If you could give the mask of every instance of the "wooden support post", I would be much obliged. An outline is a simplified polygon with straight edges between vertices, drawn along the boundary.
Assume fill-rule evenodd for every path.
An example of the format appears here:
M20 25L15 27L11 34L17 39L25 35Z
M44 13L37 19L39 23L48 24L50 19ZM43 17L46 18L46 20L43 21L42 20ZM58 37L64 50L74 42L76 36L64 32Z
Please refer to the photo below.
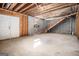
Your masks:
M79 11L76 15L76 33L75 33L78 38L79 38Z

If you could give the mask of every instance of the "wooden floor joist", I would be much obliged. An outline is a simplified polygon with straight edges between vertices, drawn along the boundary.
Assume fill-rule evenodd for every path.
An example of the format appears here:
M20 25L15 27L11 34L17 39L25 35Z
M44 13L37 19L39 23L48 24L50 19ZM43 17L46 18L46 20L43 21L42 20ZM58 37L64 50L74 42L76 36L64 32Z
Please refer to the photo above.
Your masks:
M76 6L76 4L67 4L54 8L49 9L41 12L36 13L35 12L33 16L42 15L49 12L54 11L61 9L66 8L73 6Z
M6 7L4 8L8 9L11 5L11 3L7 3Z
M26 10L35 4L32 4L28 6L20 11L18 12L22 12Z
M3 9L5 4L5 3L3 3L2 6Z
M25 3L22 4L13 11L17 11L25 5Z
M12 3L10 7L9 6L9 10L11 10L18 4L16 3Z

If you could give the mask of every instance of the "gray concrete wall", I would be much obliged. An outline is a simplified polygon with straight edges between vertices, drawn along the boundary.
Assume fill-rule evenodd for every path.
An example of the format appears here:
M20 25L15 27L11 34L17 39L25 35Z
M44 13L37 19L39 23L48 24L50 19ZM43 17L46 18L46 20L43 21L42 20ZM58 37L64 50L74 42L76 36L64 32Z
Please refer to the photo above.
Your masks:
M35 18L36 17L28 16L28 35L32 35L39 34L43 32L44 32L45 29L47 25L47 21ZM38 24L36 25L40 27L35 27L34 28L35 24Z
M67 19L64 20L66 21L62 21L64 22L59 24L58 25L47 32L52 33L57 33L70 34L75 33L75 17L71 17ZM51 22L50 20L49 23ZM52 22L53 22L53 21L52 20Z
M50 20L43 20L39 19L29 16L28 19L28 33L29 35L33 35L43 33L45 29L46 29L48 24L50 23L53 24L57 21L59 21L55 19L53 20L54 19ZM55 27L48 31L48 33L57 33L70 34L75 33L75 17L71 17L67 19L64 19L66 20L62 22L64 23L61 23ZM34 27L35 23L36 24L40 26L37 28Z

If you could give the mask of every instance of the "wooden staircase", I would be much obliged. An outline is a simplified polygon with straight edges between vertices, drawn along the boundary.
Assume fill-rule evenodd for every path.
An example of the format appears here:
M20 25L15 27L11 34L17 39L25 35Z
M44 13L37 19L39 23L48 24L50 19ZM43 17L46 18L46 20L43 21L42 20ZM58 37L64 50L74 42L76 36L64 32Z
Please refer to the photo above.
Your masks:
M48 28L44 31L46 32L57 25L62 22L65 18L61 18L63 19L56 20L58 21L53 24L49 23L48 26Z
M61 22L65 20L65 18L68 18L70 16L75 15L79 12L74 12L76 13L73 13L69 15L67 15L60 19L56 21L52 24L50 23L49 22L48 27L49 28L45 29L45 33L52 28L53 28L57 25L61 23Z

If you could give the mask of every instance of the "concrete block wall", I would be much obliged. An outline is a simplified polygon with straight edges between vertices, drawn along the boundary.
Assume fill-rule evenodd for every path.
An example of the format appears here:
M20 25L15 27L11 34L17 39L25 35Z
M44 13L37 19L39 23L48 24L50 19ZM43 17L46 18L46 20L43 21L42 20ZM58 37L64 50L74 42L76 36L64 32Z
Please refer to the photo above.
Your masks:
M38 19L34 17L30 16L28 16L28 35L33 35L43 33L47 25L47 21L45 20ZM34 27L36 25L39 27Z

